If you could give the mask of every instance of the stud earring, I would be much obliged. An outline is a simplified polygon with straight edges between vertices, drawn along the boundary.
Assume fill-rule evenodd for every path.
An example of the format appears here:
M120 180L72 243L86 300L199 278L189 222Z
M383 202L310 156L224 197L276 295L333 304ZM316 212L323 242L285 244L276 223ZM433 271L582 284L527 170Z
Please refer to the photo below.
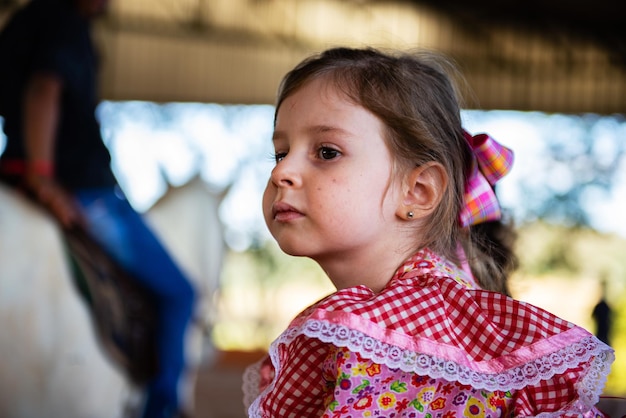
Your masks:
M407 217L410 219L412 219L414 215L415 214L411 211L410 210L407 214Z

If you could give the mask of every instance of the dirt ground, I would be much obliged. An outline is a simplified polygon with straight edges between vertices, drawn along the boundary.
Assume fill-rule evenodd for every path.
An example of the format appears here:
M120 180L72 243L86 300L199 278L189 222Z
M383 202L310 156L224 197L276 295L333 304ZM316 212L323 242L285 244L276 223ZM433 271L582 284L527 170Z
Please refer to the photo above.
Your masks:
M260 352L220 352L212 365L205 366L200 369L196 385L195 410L193 418L246 418L242 400L242 375L245 368L263 357L264 353Z

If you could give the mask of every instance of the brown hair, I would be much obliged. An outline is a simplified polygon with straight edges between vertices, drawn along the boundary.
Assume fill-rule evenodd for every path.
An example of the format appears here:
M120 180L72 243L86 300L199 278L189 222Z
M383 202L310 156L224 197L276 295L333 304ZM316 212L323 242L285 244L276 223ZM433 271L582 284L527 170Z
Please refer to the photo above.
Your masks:
M346 95L348 99L368 110L382 121L386 128L385 139L398 164L402 167L412 167L435 161L443 165L449 179L449 185L446 189L442 200L426 224L420 248L427 247L451 260L458 262L457 247L460 241L469 255L469 259L479 284L486 289L506 292L506 285L500 278L493 283L493 278L481 277L484 269L473 265L481 258L490 256L489 247L497 244L486 244L485 234L479 234L481 246L472 245L467 232L462 229L458 221L463 202L465 180L472 163L472 154L464 139L461 123L459 95L451 78L454 67L449 60L432 53L387 53L371 48L361 49L335 48L305 59L284 77L279 88L276 113L285 98L291 95L312 79L325 78ZM509 247L506 254L513 255Z

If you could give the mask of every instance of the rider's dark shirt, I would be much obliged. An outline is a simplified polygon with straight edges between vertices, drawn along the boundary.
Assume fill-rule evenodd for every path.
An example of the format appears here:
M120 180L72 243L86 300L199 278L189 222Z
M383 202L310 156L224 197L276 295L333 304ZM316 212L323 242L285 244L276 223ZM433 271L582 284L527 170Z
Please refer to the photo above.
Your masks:
M0 162L24 160L22 108L20 104L26 80L34 73L53 73L62 80L63 87L60 119L56 137L55 158L57 180L69 189L115 186L116 181L110 167L110 155L102 140L100 129L95 112L98 101L97 92L97 58L91 38L89 22L82 18L63 0L33 0L14 15L0 36L0 65L6 68L1 70L3 77L2 86L8 86L1 91L3 105L4 129L7 139L6 149L0 158Z

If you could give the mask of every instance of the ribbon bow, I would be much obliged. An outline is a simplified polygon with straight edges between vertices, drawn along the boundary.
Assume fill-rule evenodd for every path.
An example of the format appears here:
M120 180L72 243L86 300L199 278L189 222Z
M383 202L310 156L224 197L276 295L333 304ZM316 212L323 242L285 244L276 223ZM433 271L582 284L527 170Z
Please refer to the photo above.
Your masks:
M460 222L463 227L478 224L483 222L501 219L501 210L494 188L495 184L511 170L514 158L513 151L503 146L486 134L480 134L473 136L467 132L463 131L466 140L471 149L474 156L471 171L465 185L464 204L460 214Z

